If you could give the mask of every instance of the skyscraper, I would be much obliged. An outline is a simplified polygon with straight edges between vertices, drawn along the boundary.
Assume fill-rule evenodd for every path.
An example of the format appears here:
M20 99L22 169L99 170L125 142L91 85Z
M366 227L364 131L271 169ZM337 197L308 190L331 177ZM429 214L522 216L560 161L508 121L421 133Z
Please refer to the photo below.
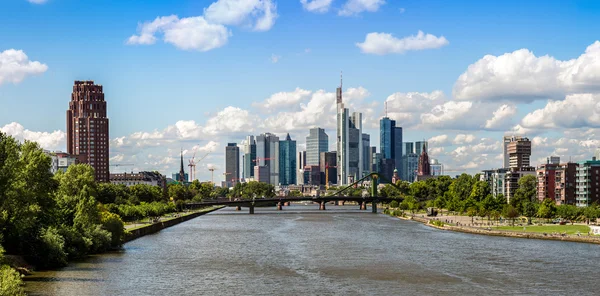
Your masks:
M279 185L279 138L273 134L269 133L265 133L260 135L256 137L256 166L269 166L269 183L273 185Z
M225 182L227 187L234 187L237 182L238 184L240 175L239 172L240 161L239 160L240 153L239 148L236 143L229 143L226 147L226 151L225 160L226 160L225 167Z
M422 153L423 147L426 147L424 148L429 149L427 141L418 141L416 142L415 143L415 154L419 155L419 157Z
M327 183L336 184L337 182L336 178L337 174L337 170L336 165L337 159L336 152L335 151L331 152L321 152L320 170L322 174L321 178L325 185L330 185Z
M326 134L324 129L316 127L309 130L309 134L306 138L306 165L310 166L319 165L320 161L320 156L322 152L327 152L329 144L328 139L328 135Z
M291 138L288 132L285 140L279 142L279 155L280 159L279 164L279 183L282 185L286 185L295 184L297 180L296 175L296 141L291 139Z
M380 142L381 152L383 156L383 159L393 159L395 163L391 164L390 160L386 162L388 166L393 166L392 173L396 168L401 176L403 169L402 155L403 156L402 127L396 127L396 121L391 119L387 117L385 117L380 120Z
M353 112L350 118L349 133L348 173L349 178L348 183L351 183L363 177L363 166L362 159L363 155L362 134L362 113L357 112Z
M254 177L254 168L256 157L256 142L254 136L247 136L244 145L244 149L243 166L244 174L243 176L245 179Z
M359 177L363 177L368 174L371 173L371 165L370 161L372 157L371 155L370 157L371 152L370 141L370 135L368 134L363 133L362 136L362 176Z
M306 166L306 151L301 151L297 153L297 159L296 163L297 169L296 167L297 172L296 177L296 184L298 185L305 184L304 179L304 169Z
M96 181L103 182L109 182L109 120L107 117L107 106L104 96L102 85L97 85L92 81L75 81L68 109L66 113L67 117L67 152L77 158L79 163L85 163L90 165L94 168Z
M525 137L513 137L507 146L507 152L509 156L509 167L512 169L519 169L525 167L530 167L531 143L529 139Z
M342 82L336 90L337 116L337 155L338 185L343 185L351 183L357 178L362 177L362 153L363 148L362 141L362 113L354 112L350 117L349 109L344 107L342 96Z

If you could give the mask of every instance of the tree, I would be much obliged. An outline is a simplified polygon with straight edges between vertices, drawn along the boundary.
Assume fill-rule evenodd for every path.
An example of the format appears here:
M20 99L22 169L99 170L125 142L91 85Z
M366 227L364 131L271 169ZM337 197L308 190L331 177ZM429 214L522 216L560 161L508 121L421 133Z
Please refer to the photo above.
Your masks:
M503 212L503 216L508 219L511 219L512 223L512 226L514 226L514 219L520 216L519 215L518 211L511 205L506 205L504 208Z
M418 201L425 201L428 199L429 195L429 188L426 182L424 181L418 181L411 184L410 185L410 195L411 195Z
M22 285L23 285L21 277L18 272L7 265L3 265L4 258L3 257L4 250L0 245L0 295L4 295L19 296L25 295Z
M522 206L521 210L522 214L527 217L528 221L528 224L531 224L532 217L533 217L538 213L539 209L540 208L538 203L530 201L526 201L520 205Z
M525 202L530 202L535 200L536 193L537 179L535 175L527 175L520 178L518 182L518 188L515 192L514 197L510 200L510 204L517 209L522 209Z
M291 190L289 194L290 197L301 197L303 196L301 192L298 190Z
M472 225L474 222L474 216L477 216L478 212L478 207L475 205L468 207L467 211L467 215L472 218Z
M440 195L434 201L434 206L439 209L440 209L440 213L441 213L443 209L446 205L446 198L445 200L444 196Z
M97 201L103 204L107 204L116 203L120 204L125 203L130 199L130 193L129 188L122 184L101 183L97 185L98 194L97 192Z
M465 200L470 196L474 182L475 181L470 175L463 173L457 178L453 180L449 187L449 191L454 200L455 197L457 202L461 202Z
M476 181L473 186L470 194L470 198L472 198L476 201L480 201L487 197L491 192L490 191L489 185L487 182L483 181Z
M546 198L541 204L537 212L537 216L541 218L545 218L548 219L553 218L556 212L556 207L555 203L552 199Z
M593 204L589 206L584 209L583 214L587 220L588 225L590 221L595 220L599 217L600 217L600 209L596 203Z

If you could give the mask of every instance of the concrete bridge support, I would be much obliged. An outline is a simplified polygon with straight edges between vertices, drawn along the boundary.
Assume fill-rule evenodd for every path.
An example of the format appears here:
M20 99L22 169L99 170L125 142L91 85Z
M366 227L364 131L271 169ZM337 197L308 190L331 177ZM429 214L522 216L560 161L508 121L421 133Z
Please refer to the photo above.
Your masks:
M286 206L290 206L291 204L291 202L287 201L289 202L285 202L284 205Z
M366 202L360 202L360 210L366 210Z
M320 202L320 210L326 210L326 206L324 205L327 203L323 202Z
M280 203L277 203L277 210L281 211L282 209L283 211L283 206L282 202L278 202Z
M377 213L377 206L376 202L372 202L372 213Z
M236 209L236 211L241 211L241 206L237 206Z
M249 214L254 214L254 206L250 206L249 209Z

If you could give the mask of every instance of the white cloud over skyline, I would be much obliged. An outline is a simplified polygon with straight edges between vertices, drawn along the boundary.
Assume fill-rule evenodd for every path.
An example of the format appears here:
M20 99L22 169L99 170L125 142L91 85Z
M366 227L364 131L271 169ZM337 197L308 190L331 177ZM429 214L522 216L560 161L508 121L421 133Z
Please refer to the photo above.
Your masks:
M0 53L0 86L4 83L11 83L16 84L21 82L28 76L41 74L47 71L48 66L37 61L30 61L27 55L22 50L8 49Z
M343 5L341 9L338 13L338 15L343 16L353 16L358 15L363 12L374 12L378 11L380 7L387 3L385 0L347 0L347 2Z
M443 36L437 37L431 34L426 34L422 31L418 31L417 35L412 35L407 37L401 38L394 37L393 34L373 32L367 34L364 42L355 44L360 48L361 52L368 54L382 55L393 54L402 54L408 51L415 51L440 48L449 44L449 41Z

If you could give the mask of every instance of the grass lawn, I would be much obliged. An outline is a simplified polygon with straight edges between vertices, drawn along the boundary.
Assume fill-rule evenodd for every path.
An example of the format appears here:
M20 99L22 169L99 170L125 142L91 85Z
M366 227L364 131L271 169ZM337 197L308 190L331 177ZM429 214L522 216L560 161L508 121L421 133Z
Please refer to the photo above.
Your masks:
M494 227L494 229L503 230L522 232L551 233L557 232L558 233L563 233L566 231L567 234L575 234L578 232L586 235L590 230L589 226L583 225L545 225L543 226L529 225L525 227L525 231L523 226L516 226L514 227L510 226L506 226Z

